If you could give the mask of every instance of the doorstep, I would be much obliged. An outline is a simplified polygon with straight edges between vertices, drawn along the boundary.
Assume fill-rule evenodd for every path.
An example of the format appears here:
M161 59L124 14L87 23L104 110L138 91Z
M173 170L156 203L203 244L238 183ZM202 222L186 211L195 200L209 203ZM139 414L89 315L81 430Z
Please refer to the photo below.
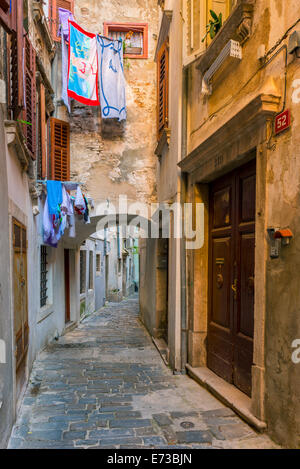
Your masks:
M65 328L63 332L63 336L64 335L69 332L70 332L76 328L77 324L77 323L73 321L68 321L70 322L66 323Z
M193 368L188 363L186 366L188 373L193 379L206 388L221 401L227 406L236 412L244 420L258 431L263 432L267 427L266 423L255 417L251 411L251 399L247 395L240 391L234 386L228 383L206 367Z

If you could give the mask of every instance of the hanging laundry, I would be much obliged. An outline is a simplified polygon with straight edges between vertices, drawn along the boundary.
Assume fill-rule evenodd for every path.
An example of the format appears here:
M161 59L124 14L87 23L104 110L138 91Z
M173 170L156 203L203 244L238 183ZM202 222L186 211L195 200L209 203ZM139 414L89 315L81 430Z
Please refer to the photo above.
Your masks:
M86 197L84 195L84 199L86 207L84 214L84 220L85 224L90 224L89 207L88 201Z
M52 216L50 215L48 201L48 197L47 197L44 205L43 218L43 240L45 244L56 248L58 243L58 240L56 234L55 229L53 225Z
M62 202L60 208L62 213L66 215L73 215L74 213L74 211L70 196L67 191L64 184L62 184Z
M57 33L58 36L64 38L65 42L69 42L69 20L75 22L72 12L63 8L59 8L58 10L59 14L59 29Z
M63 215L63 230L64 232L66 228L69 228L69 237L74 238L75 238L76 234L75 227L75 222L74 209L73 205L72 200L66 189L66 187L72 187L74 188L74 184L73 187L72 184L68 183L63 183L62 194L63 192L63 200L60 208ZM77 183L75 187L75 188L78 187Z
M60 203L61 205L63 199L62 196L62 185L61 181L48 180L47 183L47 188L48 200L49 212L51 216L52 214L56 220L60 217Z
M69 21L70 41L69 52L68 75L68 96L73 98L82 103L88 105L100 105L99 99L98 82L97 76L98 72L98 65L96 39L96 35L85 31L73 21Z
M77 188L75 200L74 205L74 207L77 213L83 215L86 210L86 204L80 187L78 186Z
M74 20L73 14L69 11L59 7L59 29L57 35L61 36L62 56L62 87L61 98L70 113L70 99L68 95L67 87L68 81L68 54L69 32L69 27L68 20Z
M121 121L126 119L126 106L125 85L125 81L123 65L123 40L113 40L97 34L97 46L99 70L99 82L101 109L103 119L112 118L116 118Z

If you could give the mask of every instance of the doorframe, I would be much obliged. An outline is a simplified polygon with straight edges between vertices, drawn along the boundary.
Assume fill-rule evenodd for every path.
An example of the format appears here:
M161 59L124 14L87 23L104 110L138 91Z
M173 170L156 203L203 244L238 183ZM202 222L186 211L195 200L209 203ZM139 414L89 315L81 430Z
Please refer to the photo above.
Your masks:
M209 184L213 179L208 182L202 182L189 176L187 200L193 204L194 211L197 203L204 203L204 244L201 249L187 251L187 264L188 268L187 283L187 289L188 329L188 363L192 368L207 367L207 334L209 299L208 293L209 280ZM267 242L265 234L266 226L266 181L267 149L262 145L257 145L256 150L256 208L255 227L255 286L254 319L253 360L252 373L252 391L251 404L251 412L261 421L265 421L265 337L266 297L266 282ZM234 167L241 166L248 161L249 152L239 159L239 165ZM230 173L232 168L222 174ZM215 179L221 176L217 173Z
M28 269L28 258L26 259L27 293L27 311L28 333L28 344L24 360L24 372L25 380L18 394L17 372L20 370L17 367L17 363L15 354L16 346L15 321L14 314L15 316L14 305L15 300L14 291L14 236L13 238L14 220L26 230L26 256L28 256L28 230L27 217L11 199L9 199L9 234L10 256L11 276L10 280L11 302L11 335L12 333L11 349L13 364L12 374L13 382L13 404L14 420L21 405L23 396L27 387L28 377L28 362L30 350L29 306L28 295L28 284L29 280Z
M70 250L65 248L64 251L64 275L65 297L65 325L67 325L71 320L71 302L70 293L71 295L70 289L71 285L70 278Z

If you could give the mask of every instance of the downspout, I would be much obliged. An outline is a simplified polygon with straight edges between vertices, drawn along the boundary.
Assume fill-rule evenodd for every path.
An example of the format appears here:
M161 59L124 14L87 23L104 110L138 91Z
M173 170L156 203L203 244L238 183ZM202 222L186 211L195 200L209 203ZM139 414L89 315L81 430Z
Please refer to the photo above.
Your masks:
M184 216L182 220L183 230L182 229L183 235L181 239L181 373L186 374L186 366L188 359L188 328L187 305L186 296L187 292L186 285L186 252L185 245L186 245L184 229ZM187 136L187 106L188 84L188 69L184 69L183 73L182 92L182 129L181 152L181 157L182 159L186 156ZM181 173L181 205L183 208L186 201L187 189L187 173Z

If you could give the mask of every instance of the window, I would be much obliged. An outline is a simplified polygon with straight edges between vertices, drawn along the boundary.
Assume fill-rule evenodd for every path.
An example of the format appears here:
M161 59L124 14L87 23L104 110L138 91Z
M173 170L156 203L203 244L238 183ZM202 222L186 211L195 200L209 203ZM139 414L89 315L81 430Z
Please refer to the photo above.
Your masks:
M81 294L85 293L86 289L86 252L85 250L81 250L80 253L80 294Z
M94 279L94 259L93 255L94 255L93 251L89 251L89 289L91 290L93 289Z
M25 99L25 108L22 112L25 123L23 126L23 131L28 150L29 150L32 158L36 159L36 53L27 35L26 34L24 41L25 41L24 48L24 77L25 81L24 85Z
M45 91L45 87L43 83L41 83L39 93L39 131L38 154L37 175L37 179L43 179L47 177L47 142L48 138L47 133L47 119L46 110Z
M11 19L12 32L8 39L8 104L11 118L16 120L19 116L24 105L23 71L23 48L24 44L23 29L23 0L16 0L12 2Z
M11 24L10 5L10 0L0 0L0 22L1 26L3 26L6 31L10 33L11 31Z
M116 23L104 22L104 35L116 40L122 38L125 43L125 49L124 58L141 58L145 59L148 58L148 24L144 23Z
M100 253L96 253L96 275L99 276L101 275L101 255Z
M218 15L222 13L223 24L237 3L237 0L201 0L197 1L193 0L184 0L184 27L183 25L185 40L184 39L183 58L184 65L186 65L196 57L203 53L211 41L209 34L203 42L202 40L206 33L206 26L211 18L210 11L211 9Z
M56 41L60 42L62 40L61 39L57 34L59 26L59 8L63 8L70 11L74 14L74 0L49 0L49 18L50 28L52 35L53 40Z
M160 139L164 129L168 127L168 76L169 60L168 43L167 39L162 46L158 54L157 61L157 87L158 85L157 93L157 97L158 101L157 106L157 127L158 139Z
M23 1L19 0L15 0L12 4L11 17L12 32L8 39L8 104L10 117L15 120L23 120L22 130L27 148L32 158L36 159L36 53L28 37L24 28L24 13L27 8L23 9Z
M50 118L51 130L51 179L55 180L66 181L70 180L70 127L69 123L60 120L55 118Z
M48 274L47 251L47 247L45 246L41 246L40 251L40 306L41 308L47 305L48 299Z

